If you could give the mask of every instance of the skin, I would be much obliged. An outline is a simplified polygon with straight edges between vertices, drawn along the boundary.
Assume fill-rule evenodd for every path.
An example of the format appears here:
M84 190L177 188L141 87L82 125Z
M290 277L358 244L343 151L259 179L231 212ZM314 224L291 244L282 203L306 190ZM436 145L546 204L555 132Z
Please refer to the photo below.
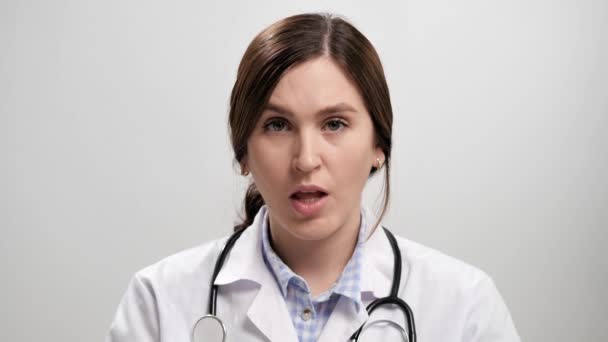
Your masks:
M272 94L267 106L248 140L247 151L242 167L249 170L268 207L272 247L290 268L305 279L314 295L324 292L336 282L354 250L360 225L361 196L372 166L378 165L376 159L385 160L382 150L376 145L373 124L357 87L328 56L322 56L295 66L284 74ZM289 196L299 184L315 184L325 189L329 193L325 205L317 215L305 218L293 208Z

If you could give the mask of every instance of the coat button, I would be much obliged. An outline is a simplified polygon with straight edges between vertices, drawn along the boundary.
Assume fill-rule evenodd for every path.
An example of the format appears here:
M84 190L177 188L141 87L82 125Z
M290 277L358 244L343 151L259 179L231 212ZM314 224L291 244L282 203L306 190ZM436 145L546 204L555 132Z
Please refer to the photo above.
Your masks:
M312 312L310 308L305 308L307 309L304 309L301 315L302 320L307 321L309 321L312 317Z

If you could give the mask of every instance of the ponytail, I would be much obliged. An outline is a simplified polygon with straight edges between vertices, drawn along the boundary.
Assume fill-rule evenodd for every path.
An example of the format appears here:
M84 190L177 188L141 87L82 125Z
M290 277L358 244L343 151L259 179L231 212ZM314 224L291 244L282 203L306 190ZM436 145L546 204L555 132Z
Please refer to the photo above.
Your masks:
M234 231L236 232L242 230L246 228L252 224L255 216L263 205L265 204L264 200L262 196L253 182L249 186L246 192L244 200L245 214L245 218L241 224L234 226Z

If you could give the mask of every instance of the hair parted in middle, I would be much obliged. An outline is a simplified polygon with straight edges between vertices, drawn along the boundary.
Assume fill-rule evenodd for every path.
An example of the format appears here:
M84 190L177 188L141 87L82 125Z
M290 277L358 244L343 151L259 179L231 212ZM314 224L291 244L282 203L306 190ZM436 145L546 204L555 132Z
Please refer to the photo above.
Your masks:
M393 113L388 88L380 58L369 40L351 24L337 16L325 13L306 13L292 16L279 20L262 31L251 41L242 58L239 66L236 80L231 93L228 119L231 139L235 159L240 165L247 154L247 142L255 127L276 85L287 70L301 63L323 56L331 58L357 87L373 122L375 141L385 155L384 167L385 173L383 206L375 227L387 211L390 192L390 161L392 142L392 131ZM244 201L245 211L245 220L234 227L235 231L251 225L256 214L264 204L264 200L252 181L247 190ZM370 176L376 173L378 169L372 166Z

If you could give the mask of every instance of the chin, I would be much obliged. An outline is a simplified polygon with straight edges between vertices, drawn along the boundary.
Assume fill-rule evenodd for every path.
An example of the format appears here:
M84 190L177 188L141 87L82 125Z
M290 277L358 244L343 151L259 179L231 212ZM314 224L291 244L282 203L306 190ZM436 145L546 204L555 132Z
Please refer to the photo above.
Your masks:
M332 235L337 231L335 223L325 217L320 217L316 218L298 222L291 226L290 233L299 239L307 241L316 241L323 240Z

